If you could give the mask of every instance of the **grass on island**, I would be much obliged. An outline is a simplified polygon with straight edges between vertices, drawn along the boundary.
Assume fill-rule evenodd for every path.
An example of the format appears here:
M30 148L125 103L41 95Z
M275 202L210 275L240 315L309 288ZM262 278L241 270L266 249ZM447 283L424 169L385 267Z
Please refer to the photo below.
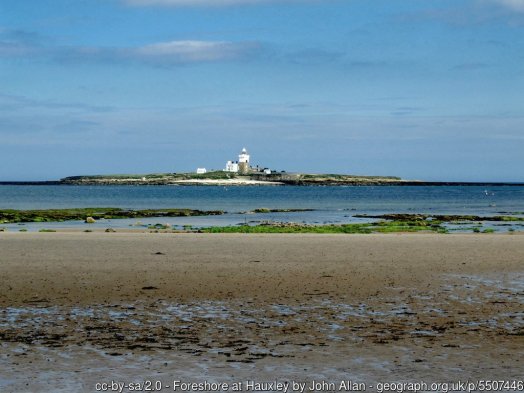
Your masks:
M64 184L135 184L139 183L144 184L168 184L176 181L185 180L200 180L205 179L222 180L233 179L237 176L235 173L223 171L211 171L204 174L188 173L166 173L144 174L126 174L104 175L76 176L72 176L61 179L60 182Z
M127 210L116 208L76 208L72 209L59 209L37 210L0 210L0 224L27 222L59 222L71 220L84 220L89 223L102 219L138 218L155 217L180 217L189 216L220 215L224 213L221 211L206 211L186 209L157 209L135 210Z

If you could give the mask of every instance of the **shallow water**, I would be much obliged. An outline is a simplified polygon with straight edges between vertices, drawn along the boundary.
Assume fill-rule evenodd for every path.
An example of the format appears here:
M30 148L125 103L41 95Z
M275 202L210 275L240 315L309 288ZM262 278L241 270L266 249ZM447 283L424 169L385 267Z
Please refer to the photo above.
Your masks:
M221 216L102 220L95 224L87 225L80 221L57 223L39 223L1 225L11 231L65 228L82 229L129 228L142 229L155 224L168 224L175 229L182 229L185 224L195 227L224 226L243 224L256 224L266 221L291 222L313 224L335 224L373 221L354 217L358 214L408 213L490 215L511 214L524 217L524 187L514 186L485 187L471 186L438 186L405 187L401 186L293 187L235 187L175 186L0 186L0 209L37 209L83 207L116 207L133 209L156 208L185 208L205 210L222 210L228 213ZM484 222L479 225L475 223L447 226L450 231L471 232L474 227L502 232L510 230L524 231L524 223L504 223ZM314 209L314 211L258 214L241 214L258 208L283 209Z

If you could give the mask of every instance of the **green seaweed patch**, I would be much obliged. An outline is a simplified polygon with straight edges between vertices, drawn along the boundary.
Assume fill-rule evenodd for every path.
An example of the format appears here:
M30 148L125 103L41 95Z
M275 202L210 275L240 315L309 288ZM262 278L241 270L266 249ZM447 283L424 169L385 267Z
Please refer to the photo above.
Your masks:
M329 234L359 234L382 233L409 232L416 232L425 231L441 233L447 233L447 229L443 227L438 223L425 223L419 226L420 222L404 222L398 221L392 222L382 221L377 223L358 223L334 225L312 225L292 223L264 223L253 226L243 224L238 226L216 227L202 228L199 232L210 233L306 233Z
M94 220L107 219L139 218L156 217L173 217L192 216L221 215L224 211L206 211L187 209L157 209L135 210L127 210L116 208L104 208L84 208L62 209L34 210L0 210L0 221L7 223L32 222L59 222L73 220L79 220L86 221L88 217Z
M442 233L446 233L449 231L444 227L442 226L440 221L436 220L432 221L418 221L382 221L371 224L375 232L387 233L396 232L415 232L426 231Z
M499 217L501 218L500 221L524 221L524 217L505 216L495 216L495 218Z
M320 233L324 234L341 233L371 233L371 230L367 226L367 224L356 224L354 225L333 225L317 226L295 225L260 225L252 226L246 225L223 227L213 227L201 229L201 232L208 233Z
M43 228L38 231L44 233L56 232L56 230Z
M156 223L156 224L148 226L148 229L159 230L164 230L171 229L171 225L167 224Z

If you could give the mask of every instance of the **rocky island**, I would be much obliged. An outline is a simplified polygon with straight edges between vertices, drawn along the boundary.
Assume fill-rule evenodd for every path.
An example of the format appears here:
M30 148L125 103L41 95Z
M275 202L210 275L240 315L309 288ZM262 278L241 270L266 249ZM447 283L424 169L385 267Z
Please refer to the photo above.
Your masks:
M215 171L202 174L190 173L175 173L120 175L108 175L74 176L64 178L59 181L60 184L79 185L391 185L402 184L407 182L398 177L388 176L361 176L351 175L329 174L273 173L270 174L256 173L241 174L223 171Z
M251 156L244 146L236 160L228 160L222 170L208 170L203 167L197 168L195 172L185 173L160 173L141 175L137 174L81 176L66 177L60 180L60 184L89 185L113 185L117 184L130 185L371 185L387 185L403 183L402 178L391 176L366 176L331 174L317 174L289 173L285 171L276 170L263 166L251 164Z

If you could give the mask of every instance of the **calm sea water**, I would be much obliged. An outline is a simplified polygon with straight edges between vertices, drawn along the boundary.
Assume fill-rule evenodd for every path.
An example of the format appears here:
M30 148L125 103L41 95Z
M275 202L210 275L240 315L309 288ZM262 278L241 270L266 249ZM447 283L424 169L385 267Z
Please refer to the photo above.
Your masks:
M267 220L315 223L335 223L360 221L353 216L357 214L405 213L462 214L487 215L514 213L524 214L524 187L516 186L481 187L475 186L399 186L295 187L291 186L277 187L155 186L0 186L0 209L37 209L83 207L160 208L186 208L206 210L223 210L229 213L223 216L203 217L185 217L169 220L172 225L234 225L241 222ZM312 212L281 213L248 215L236 213L252 210L257 208L287 208L316 209ZM129 226L129 220L117 220L122 225ZM158 222L158 219L143 220L143 222Z

